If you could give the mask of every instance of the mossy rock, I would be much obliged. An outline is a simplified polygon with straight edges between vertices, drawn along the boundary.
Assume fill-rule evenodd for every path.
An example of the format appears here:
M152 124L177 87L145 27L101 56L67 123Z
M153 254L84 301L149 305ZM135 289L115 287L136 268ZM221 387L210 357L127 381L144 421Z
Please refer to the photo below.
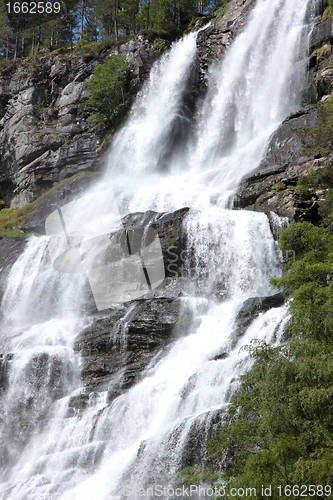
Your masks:
M5 237L12 237L25 236L30 233L45 234L44 225L46 217L58 207L71 201L75 198L82 195L85 191L96 179L99 174L92 172L81 172L58 183L36 200L28 204L21 208L5 208L0 211L0 236Z
M286 187L285 183L282 182L278 182L272 186L271 190L274 191L283 191Z
M298 135L302 142L303 146L303 154L311 156L321 156L330 153L333 147L333 92L330 97L323 102L321 102L314 106L316 117L316 122L314 126L310 128L301 128L297 131Z

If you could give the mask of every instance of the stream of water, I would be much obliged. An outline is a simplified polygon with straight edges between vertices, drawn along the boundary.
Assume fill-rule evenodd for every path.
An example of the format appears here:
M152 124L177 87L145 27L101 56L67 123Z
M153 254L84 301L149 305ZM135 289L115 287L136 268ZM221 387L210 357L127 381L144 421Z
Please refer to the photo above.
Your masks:
M280 273L280 257L265 214L227 209L235 189L243 176L257 167L265 153L270 136L286 116L299 109L306 68L307 44L312 22L312 0L257 0L245 27L232 44L223 60L210 69L208 92L193 116L183 103L196 55L196 33L191 33L177 43L154 65L149 78L137 98L127 122L114 139L107 169L100 187L112 188L121 214L146 210L171 211L188 205L191 209L185 221L188 243L194 250L198 267L204 262L208 271L194 294L181 299L193 312L193 324L164 354L152 361L137 384L110 403L106 392L91 394L87 408L73 415L68 408L70 398L80 393L80 360L73 350L74 338L92 319L82 315L85 281L81 274L62 274L53 270L48 258L46 237L31 238L25 251L13 266L2 305L1 339L3 352L12 353L8 387L1 398L1 437L0 460L3 465L0 486L0 499L5 500L135 500L143 497L173 499L171 485L195 436L198 450L204 446L212 425L226 407L239 377L251 364L244 346L256 339L278 344L288 317L286 306L275 308L259 315L240 338L235 335L235 319L246 298L273 294L268 278ZM218 283L224 283L224 300L216 301L214 293Z

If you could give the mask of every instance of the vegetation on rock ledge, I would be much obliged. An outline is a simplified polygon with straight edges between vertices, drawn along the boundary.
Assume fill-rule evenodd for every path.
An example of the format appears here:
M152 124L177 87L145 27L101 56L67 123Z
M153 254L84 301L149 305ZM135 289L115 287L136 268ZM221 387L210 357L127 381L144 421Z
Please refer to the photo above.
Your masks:
M104 130L116 127L121 120L123 119L131 104L131 92L129 80L129 65L121 55L114 55L109 58L101 65L95 65L92 78L87 84L87 88L90 92L88 99L88 103L90 115L100 129Z
M322 21L324 21L328 18L333 15L333 0L328 0L328 4L327 7L324 12L322 16Z
M304 146L304 153L306 154L321 155L329 153L333 148L333 93L328 99L315 105L315 108L317 112L317 124L310 129L299 129L299 135L303 142Z
M67 178L56 184L49 190L37 199L21 208L6 208L0 209L0 237L23 237L28 235L23 229L23 227L29 217L33 215L39 204L51 195L55 191L61 188L68 183L74 180L78 180L82 178L94 179L98 174L92 172L84 171Z

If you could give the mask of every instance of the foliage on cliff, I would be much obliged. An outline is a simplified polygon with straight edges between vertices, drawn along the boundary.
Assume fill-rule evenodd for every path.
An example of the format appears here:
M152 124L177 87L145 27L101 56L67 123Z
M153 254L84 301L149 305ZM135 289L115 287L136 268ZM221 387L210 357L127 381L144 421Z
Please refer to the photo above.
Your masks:
M109 58L101 65L95 65L92 77L86 86L90 93L88 99L89 112L91 117L100 129L104 130L116 127L130 107L131 101L131 96L130 85L128 77L129 73L129 65L121 55L114 55Z
M330 226L333 221L333 164L328 164L328 165L315 168L312 167L305 169L298 179L296 187L296 191L300 199L305 200L309 200L321 197L321 199L318 203L318 215L321 220L321 225L326 226Z
M333 93L326 101L318 103L315 107L317 111L317 124L309 130L304 129L299 131L301 139L304 141L305 147L305 153L316 154L327 154L332 150L333 146Z
M328 4L322 16L322 20L324 21L329 17L333 15L333 0L328 0Z

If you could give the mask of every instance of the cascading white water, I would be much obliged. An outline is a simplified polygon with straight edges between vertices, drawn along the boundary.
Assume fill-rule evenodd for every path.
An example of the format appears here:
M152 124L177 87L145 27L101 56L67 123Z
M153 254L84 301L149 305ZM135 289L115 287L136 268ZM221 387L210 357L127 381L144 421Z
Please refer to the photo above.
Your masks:
M238 36L221 63L211 69L208 91L204 103L198 110L189 131L187 141L177 148L165 166L165 149L160 147L160 140L166 148L173 146L175 134L187 137L183 130L187 122L181 99L186 87L186 80L190 75L190 61L194 54L195 40L193 36L175 47L173 51L164 61L162 74L160 65L153 69L151 79L144 87L128 121L115 140L109 159L109 182L118 192L118 198L124 211L155 209L159 211L176 209L186 206L205 210L209 202L224 207L242 177L257 167L265 151L269 137L285 117L300 108L300 89L303 84L306 62L308 29L304 29L304 20L309 2L301 0L284 1L276 0L258 0L250 16L246 29ZM172 77L176 83L177 93L169 92L165 85ZM148 116L152 116L154 126L147 127ZM179 73L179 61L187 62ZM178 75L183 79L180 86ZM161 92L156 91L158 83Z
M3 303L2 341L6 352L14 353L8 386L1 403L3 415L1 461L7 463L0 486L0 499L8 500L105 500L142 497L138 489L170 485L186 454L190 436L209 427L210 418L226 406L237 383L237 378L250 364L243 347L253 339L278 342L287 318L286 307L272 309L258 316L240 339L236 335L236 316L246 298L272 294L268 277L279 272L279 259L266 215L257 213L226 210L225 206L239 179L259 164L271 133L288 113L297 109L305 69L306 37L309 30L304 29L305 13L312 0L258 0L241 35L237 38L220 66L212 69L206 99L191 123L182 103L195 54L196 38L192 33L176 44L154 67L149 80L138 97L128 121L115 139L103 184L114 188L122 212L152 209L173 210L187 205L194 208L186 220L186 229L197 267L195 296L181 299L193 310L194 322L187 335L177 340L165 355L152 361L140 382L109 404L106 393L91 394L88 406L83 413L72 415L68 407L69 398L79 393L79 362L72 349L73 340L86 321L80 315L83 280L80 276L60 275L52 271L45 255L46 245L44 238L30 240L27 249L12 269ZM21 437L14 434L23 422L27 425ZM168 493L161 495L155 489L155 497L170 498ZM175 130L182 133L178 141Z

